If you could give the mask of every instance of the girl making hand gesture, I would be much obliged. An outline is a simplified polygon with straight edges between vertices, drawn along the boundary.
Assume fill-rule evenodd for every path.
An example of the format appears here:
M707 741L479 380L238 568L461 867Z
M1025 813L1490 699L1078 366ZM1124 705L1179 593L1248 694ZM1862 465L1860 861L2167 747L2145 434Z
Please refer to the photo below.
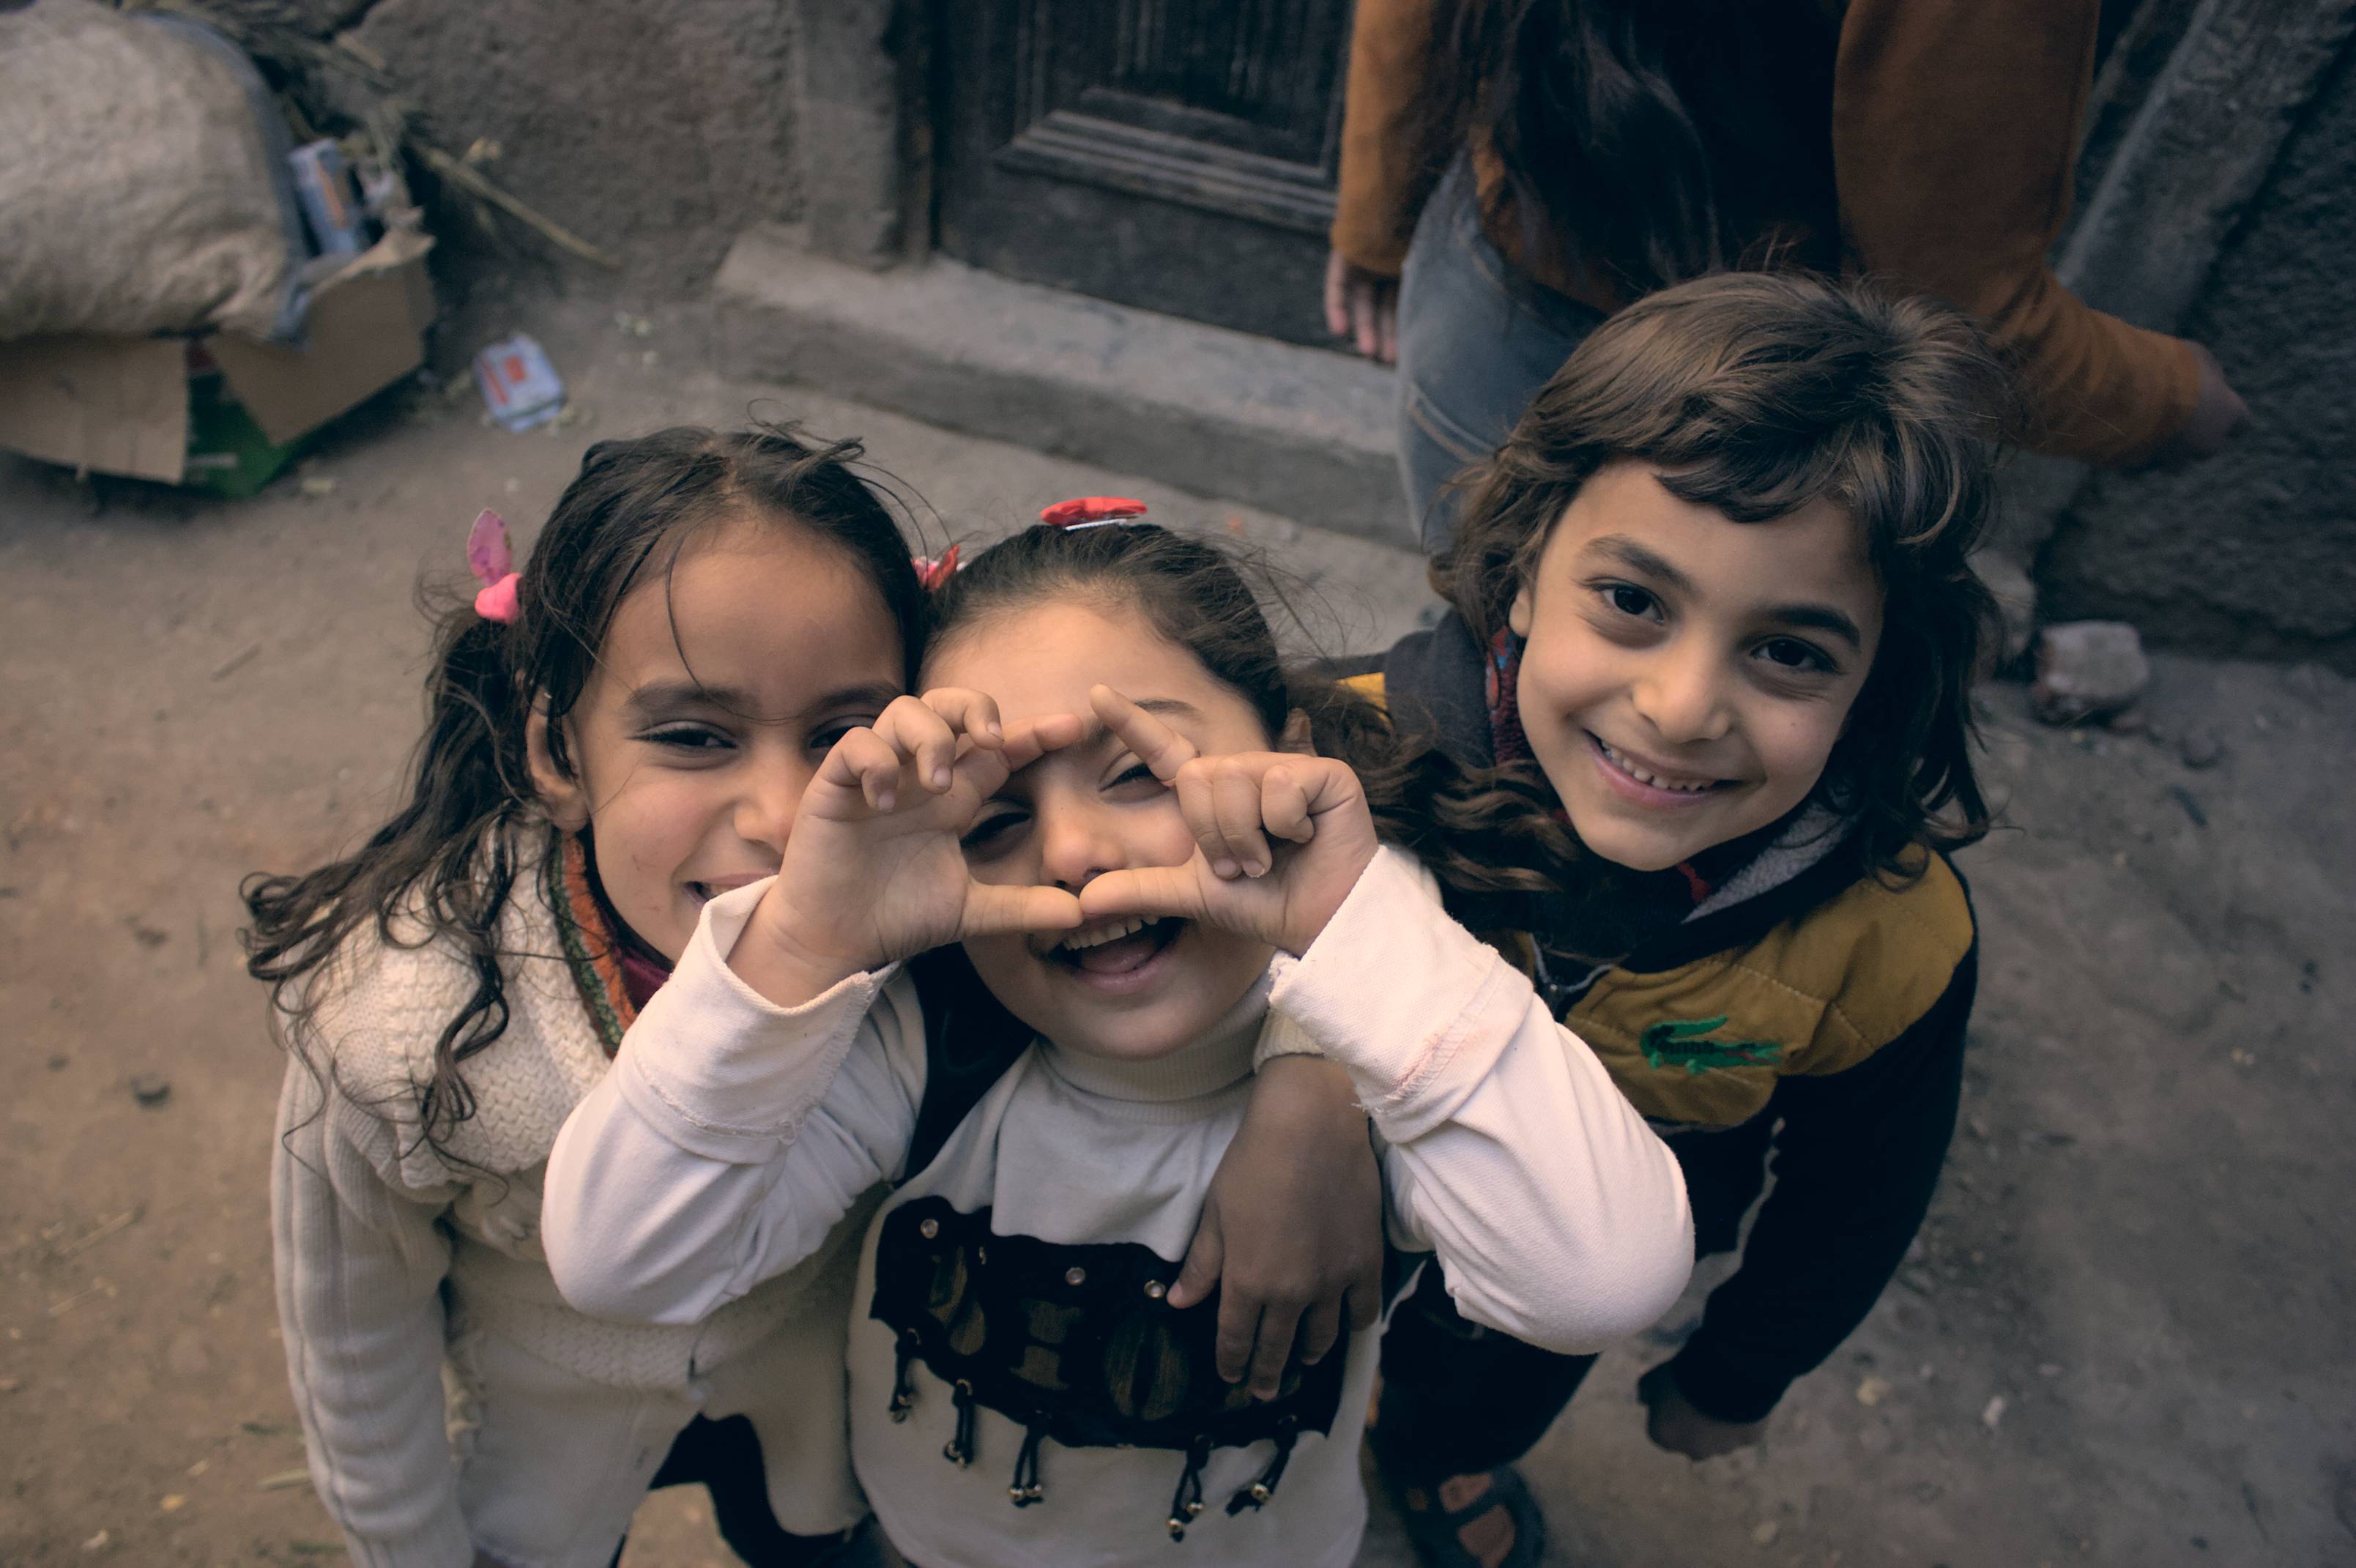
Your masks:
M468 542L484 589L442 623L412 789L397 812L347 858L249 884L252 972L270 983L289 1053L273 1182L279 1317L316 1483L354 1562L370 1568L608 1568L648 1485L706 1484L723 1535L752 1568L809 1568L839 1558L864 1509L850 1474L842 1366L854 1256L877 1193L843 1195L831 1238L805 1237L807 1260L691 1325L597 1323L562 1302L541 1246L541 1174L562 1118L601 1079L717 897L772 877L790 852L810 927L774 897L743 958L817 964L857 943L855 969L965 934L1080 917L1071 892L972 882L951 828L1077 718L1011 733L902 697L922 636L926 601L894 517L853 470L861 451L766 427L731 433L682 429L594 445L519 571L494 517ZM1314 1331L1355 1298L1372 1313L1381 1261L1376 1164L1339 1071L1307 1060L1269 1077L1206 1198L1176 1300L1220 1286L1220 1368L1271 1392L1305 1313ZM936 1080L985 1088L1012 1051L957 1030L961 1073ZM958 781L929 793L881 754ZM873 894L864 927L844 917Z
M940 595L922 683L931 691L840 741L807 792L776 878L713 898L669 984L640 1017L617 1066L571 1117L551 1159L546 1241L560 1287L593 1316L693 1324L795 1265L877 1179L898 1180L862 1242L849 1352L853 1462L888 1536L910 1561L930 1566L1166 1561L1173 1537L1217 1564L1347 1564L1365 1523L1356 1460L1377 1336L1319 1313L1260 1398L1221 1379L1214 1314L1179 1302L1180 1265L1222 1155L1243 1125L1255 1071L1290 1064L1344 1073L1378 1131L1395 1289L1434 1251L1469 1317L1562 1349L1596 1346L1653 1319L1683 1286L1691 1239L1675 1163L1515 969L1441 912L1431 879L1405 854L1380 847L1349 769L1304 754L1275 644L1247 585L1218 550L1147 524L1032 530L983 553ZM930 1149L918 1144L930 1079L944 1063L1012 1032L1022 1054ZM926 958L923 1004L896 961L951 940Z

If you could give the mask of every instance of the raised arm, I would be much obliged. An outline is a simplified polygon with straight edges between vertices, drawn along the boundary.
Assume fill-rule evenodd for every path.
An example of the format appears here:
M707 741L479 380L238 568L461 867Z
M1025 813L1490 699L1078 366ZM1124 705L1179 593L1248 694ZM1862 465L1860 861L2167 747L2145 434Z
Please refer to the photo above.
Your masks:
M691 1325L810 1256L865 1190L896 1174L913 1130L925 1072L921 1021L912 986L895 972L852 975L801 1006L781 1007L759 995L725 961L767 882L713 899L675 972L626 1034L615 1067L569 1117L550 1155L541 1234L552 1273L566 1300L592 1316Z
M280 1101L272 1185L275 1292L292 1391L319 1498L343 1532L351 1561L367 1568L464 1568L475 1555L459 1506L445 1426L441 1374L444 1336L440 1288L449 1262L448 1243L437 1222L451 1193L414 1193L392 1182L400 1129L328 1088L301 1060L290 1060Z
M1430 877L1404 851L1384 849L1300 960L1280 958L1271 1004L1326 1057L1347 1069L1382 1136L1400 1241L1437 1251L1451 1294L1467 1317L1558 1353L1592 1351L1657 1319L1680 1293L1692 1267L1691 1219L1676 1160L1619 1092L1586 1045L1557 1023L1524 975L1444 913Z
M1081 733L1078 720L1041 722L1005 736L987 697L948 689L894 701L873 727L855 728L835 745L802 798L778 875L712 900L675 972L627 1034L616 1067L570 1117L550 1157L543 1232L551 1267L566 1299L594 1316L691 1324L810 1255L863 1191L899 1170L912 1136L924 1079L923 1031L912 985L896 976L897 961L982 929L1067 929L1080 923L1077 900L1063 889L985 887L972 882L958 843L977 809L1016 767Z

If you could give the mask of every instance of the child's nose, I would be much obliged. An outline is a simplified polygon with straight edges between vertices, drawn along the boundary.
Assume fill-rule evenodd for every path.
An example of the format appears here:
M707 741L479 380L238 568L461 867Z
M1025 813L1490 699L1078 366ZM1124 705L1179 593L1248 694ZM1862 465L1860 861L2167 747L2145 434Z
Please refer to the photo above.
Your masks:
M1728 733L1731 721L1723 665L1709 650L1695 645L1665 650L1635 687L1636 708L1665 743L1680 744L1717 740Z
M1062 886L1076 891L1096 875L1124 864L1120 850L1099 814L1083 805L1039 801L1040 878L1043 884Z
M734 815L734 831L745 843L758 844L781 856L801 799L814 771L804 759L756 759L746 772L744 788L737 800Z

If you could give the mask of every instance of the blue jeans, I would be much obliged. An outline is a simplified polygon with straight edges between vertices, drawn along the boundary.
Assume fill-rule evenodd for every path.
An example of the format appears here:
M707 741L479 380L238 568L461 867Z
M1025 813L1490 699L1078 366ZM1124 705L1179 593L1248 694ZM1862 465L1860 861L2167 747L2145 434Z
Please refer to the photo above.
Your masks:
M1499 447L1534 395L1602 317L1601 313L1521 278L1482 231L1476 189L1468 156L1460 156L1421 213L1405 263L1398 308L1399 459L1410 521L1428 556L1437 556L1452 542L1459 496L1450 482Z

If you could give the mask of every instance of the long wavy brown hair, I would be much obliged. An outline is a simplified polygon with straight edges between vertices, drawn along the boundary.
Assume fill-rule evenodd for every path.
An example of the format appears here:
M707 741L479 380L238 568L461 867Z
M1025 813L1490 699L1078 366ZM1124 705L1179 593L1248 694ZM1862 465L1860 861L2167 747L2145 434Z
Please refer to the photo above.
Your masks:
M1819 0L1448 0L1436 8L1418 143L1452 152L1468 132L1485 141L1504 172L1484 217L1517 230L1524 254L1597 275L1629 298L1719 269L1771 264L1828 267L1837 261L1837 214L1831 136L1837 21Z
M1968 563L1997 507L1993 460L2010 395L1998 363L1974 325L1944 305L1804 274L1730 274L1697 280L1651 295L1600 326L1538 394L1494 458L1469 477L1457 541L1434 575L1483 647L1500 633L1555 524L1589 478L1616 460L1644 463L1671 493L1745 523L1772 521L1823 498L1854 520L1886 598L1882 641L1817 790L1851 819L1852 843L1866 871L1901 875L1920 862L1918 846L1957 847L1985 835L1991 818L1974 770L1969 690L1994 608ZM1506 772L1451 786L1530 792ZM1513 811L1551 813L1552 790ZM1531 822L1532 843L1551 842Z
M922 641L923 599L902 533L886 505L851 469L863 453L858 442L819 442L787 425L762 425L729 434L686 426L591 446L520 571L518 616L509 624L483 619L466 600L441 614L426 689L427 722L410 770L407 801L355 852L303 874L249 876L241 890L252 922L244 935L250 974L270 984L283 1037L298 1055L322 999L310 983L358 931L406 949L444 943L473 968L476 988L434 1039L429 1077L412 1088L421 1135L434 1145L476 1109L461 1064L493 1045L509 1022L498 927L526 865L554 847L555 832L539 811L525 760L525 723L536 702L547 704L552 757L570 776L562 721L582 697L617 607L639 585L660 584L691 533L739 519L803 531L843 551L872 583L901 630L912 666Z

